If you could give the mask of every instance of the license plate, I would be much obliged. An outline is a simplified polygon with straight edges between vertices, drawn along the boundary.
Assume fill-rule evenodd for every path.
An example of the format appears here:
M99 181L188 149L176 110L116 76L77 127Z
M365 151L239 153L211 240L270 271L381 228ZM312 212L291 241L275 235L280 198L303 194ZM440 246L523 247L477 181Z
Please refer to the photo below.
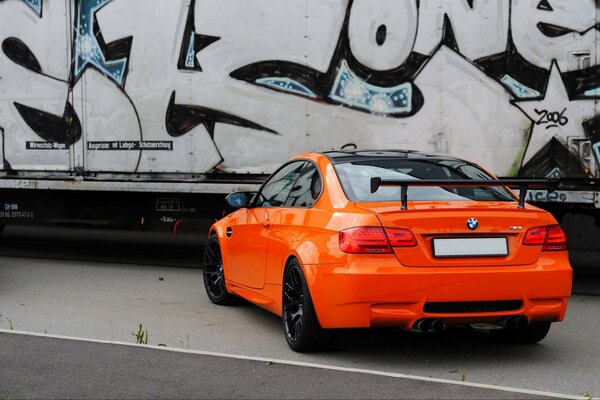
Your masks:
M436 257L485 257L504 256L508 255L508 249L507 240L504 236L497 238L441 238L433 239L433 255Z

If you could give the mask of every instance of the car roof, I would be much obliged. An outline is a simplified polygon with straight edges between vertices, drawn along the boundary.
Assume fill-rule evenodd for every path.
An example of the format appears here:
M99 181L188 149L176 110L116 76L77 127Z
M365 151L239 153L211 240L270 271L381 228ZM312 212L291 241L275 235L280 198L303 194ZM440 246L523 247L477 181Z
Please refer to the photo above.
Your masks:
M377 150L367 149L354 149L352 150L339 150L327 151L320 153L329 159L334 164L358 161L372 161L376 160L400 158L405 159L437 161L455 161L464 162L464 160L457 158L445 155L431 153L427 153L414 150L394 149Z

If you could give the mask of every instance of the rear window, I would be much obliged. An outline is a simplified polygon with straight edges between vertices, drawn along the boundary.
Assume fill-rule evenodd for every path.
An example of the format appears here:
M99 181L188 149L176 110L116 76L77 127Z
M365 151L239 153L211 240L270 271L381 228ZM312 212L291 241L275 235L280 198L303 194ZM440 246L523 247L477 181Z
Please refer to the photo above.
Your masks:
M335 164L335 168L348 198L353 201L364 202L373 202L400 201L400 187L381 187L374 193L370 193L370 178L379 177L386 179L466 179L489 180L493 179L489 174L472 164L463 161L453 160L420 160L398 159L380 159L374 160L348 162ZM423 187L409 187L407 193L409 201L415 200L426 201L459 201L463 200L490 201L515 201L515 197L507 190L502 187L463 187L459 188Z

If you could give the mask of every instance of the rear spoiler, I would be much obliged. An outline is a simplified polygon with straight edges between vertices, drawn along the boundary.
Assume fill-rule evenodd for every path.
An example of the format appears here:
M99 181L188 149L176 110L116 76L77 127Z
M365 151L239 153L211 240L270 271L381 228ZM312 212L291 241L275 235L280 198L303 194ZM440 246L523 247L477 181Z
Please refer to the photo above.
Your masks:
M553 192L558 186L559 182L559 178L543 179L505 179L485 180L451 179L416 179L412 180L390 179L384 179L380 177L372 177L370 183L371 193L375 193L381 186L400 186L401 192L402 210L407 210L407 190L409 186L468 187L492 187L503 186L513 188L518 188L519 192L518 208L524 208L527 189L534 188L538 189L542 188Z

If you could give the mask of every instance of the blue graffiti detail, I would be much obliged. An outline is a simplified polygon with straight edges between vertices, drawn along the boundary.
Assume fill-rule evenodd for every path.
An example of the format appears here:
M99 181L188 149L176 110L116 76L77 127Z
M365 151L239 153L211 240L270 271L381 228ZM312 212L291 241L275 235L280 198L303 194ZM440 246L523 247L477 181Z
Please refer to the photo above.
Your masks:
M193 30L190 34L190 38L186 57L185 62L185 67L193 69L195 66L195 58L196 54L195 49L195 38L196 34Z
M527 202L564 202L567 200L567 196L565 193L556 191L550 192L546 190L531 190L527 192L526 199Z
M541 93L524 85L513 78L507 74L501 78L501 82L506 86L519 98L531 98L540 97Z
M596 142L598 143L594 143L592 147L593 150L596 158L596 161L600 163L600 142Z
M293 79L287 78L274 77L270 78L262 78L255 81L257 84L261 85L278 90L280 90L312 98L317 98L316 94L305 86Z
M127 62L127 57L121 59L110 61L106 60L93 31L93 26L94 14L111 0L80 0L75 2L76 6L74 50L74 61L73 80L77 81L85 68L90 64L98 68L104 74L118 84L122 86Z
M600 95L600 87L596 87L598 88L591 89L584 92L584 96L591 97L599 97Z
M340 66L329 97L334 100L343 104L369 111L375 114L383 115L401 113L409 113L412 109L412 87L410 83L405 83L389 88L384 88L368 84L356 76L349 68L345 60L343 60Z
M554 167L546 176L548 178L559 178L561 177L561 173L559 168L558 167Z
M41 16L42 10L42 1L44 0L23 0L24 2Z

